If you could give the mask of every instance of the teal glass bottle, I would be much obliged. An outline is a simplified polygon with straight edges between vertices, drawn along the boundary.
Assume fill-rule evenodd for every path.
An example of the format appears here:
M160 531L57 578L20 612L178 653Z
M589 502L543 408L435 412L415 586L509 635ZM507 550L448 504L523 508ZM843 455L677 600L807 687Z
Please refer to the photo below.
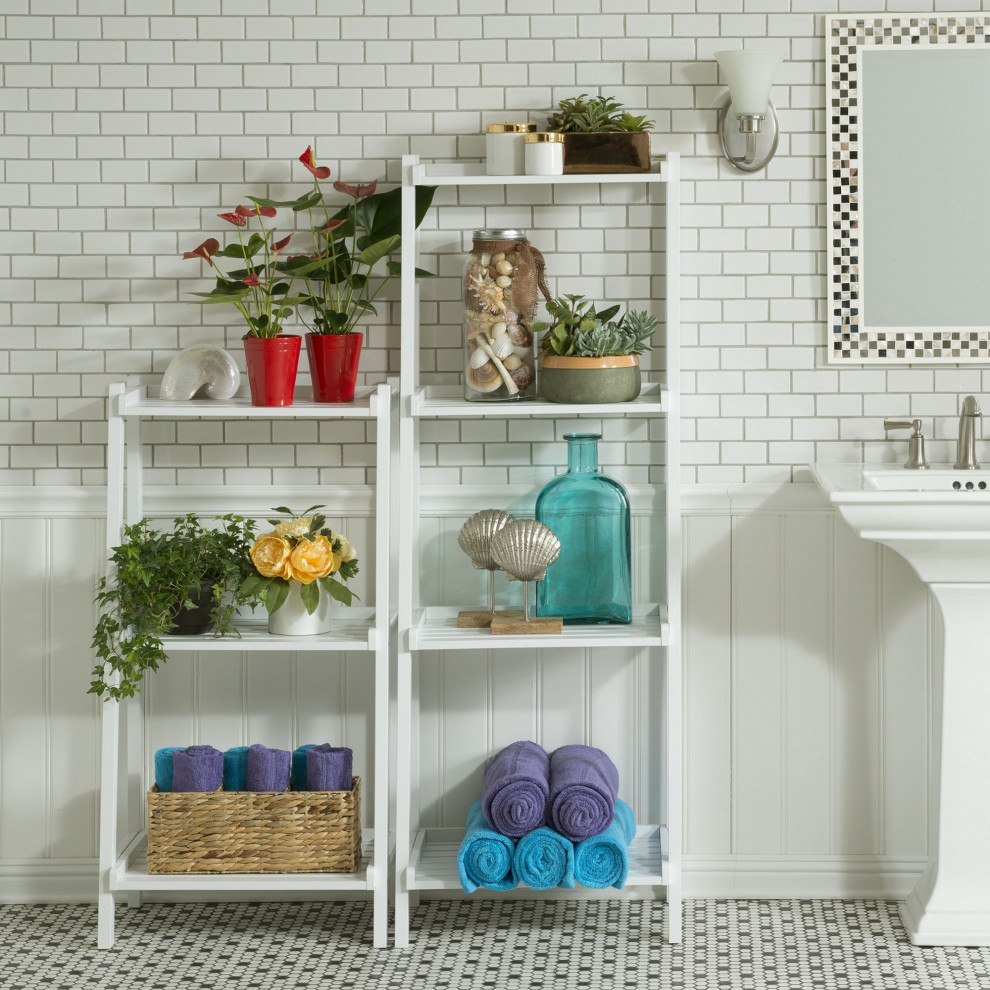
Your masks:
M561 550L558 560L547 568L545 581L537 583L537 616L561 616L565 624L631 623L631 541L629 501L623 486L599 472L598 463L598 434L574 433L567 435L568 472L557 476L542 489L536 503L536 519L550 528L560 540Z

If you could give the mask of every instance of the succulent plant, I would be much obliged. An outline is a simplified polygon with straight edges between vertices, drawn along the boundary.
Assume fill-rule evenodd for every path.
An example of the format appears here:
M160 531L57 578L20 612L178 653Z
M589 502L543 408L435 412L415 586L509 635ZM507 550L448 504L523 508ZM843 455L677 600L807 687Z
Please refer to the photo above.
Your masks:
M652 348L648 340L657 327L657 318L644 311L630 311L617 321L611 321L620 308L617 304L598 313L592 302L581 295L564 295L547 303L547 310L551 317L551 322L538 322L533 325L534 333L545 332L540 346L544 353L563 356L596 357L640 354Z
M575 98L559 100L558 109L547 119L547 129L551 131L568 132L629 132L650 130L654 125L654 121L648 120L645 115L635 116L627 111L621 112L623 105L612 97L590 97L586 94L582 94Z

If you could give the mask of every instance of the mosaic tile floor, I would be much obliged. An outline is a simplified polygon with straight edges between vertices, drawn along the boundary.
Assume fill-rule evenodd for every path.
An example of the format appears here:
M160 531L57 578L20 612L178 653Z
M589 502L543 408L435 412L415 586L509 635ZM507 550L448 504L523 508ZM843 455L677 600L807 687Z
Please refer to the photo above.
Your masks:
M684 943L671 947L662 940L665 905L640 901L426 901L414 911L414 944L409 950L373 949L370 943L370 906L364 903L149 904L137 909L118 909L116 948L107 952L96 950L96 907L85 905L0 905L0 989L14 990L88 990L92 988L292 990L299 988L520 990L544 986L559 990L607 990L655 988L668 990L806 990L851 990L860 988L958 990L990 989L990 949L916 948L906 939L893 902L853 901L733 901L695 900L685 903Z

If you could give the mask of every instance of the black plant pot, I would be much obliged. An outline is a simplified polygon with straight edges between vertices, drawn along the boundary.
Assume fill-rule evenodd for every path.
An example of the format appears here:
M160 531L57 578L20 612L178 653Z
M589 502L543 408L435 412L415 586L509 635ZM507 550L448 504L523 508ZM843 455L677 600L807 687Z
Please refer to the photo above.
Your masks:
M199 592L190 595L190 600L197 606L193 609L179 608L172 616L176 626L170 631L170 635L199 635L207 632L213 628L214 624L211 618L212 595L213 581L204 579L201 583Z

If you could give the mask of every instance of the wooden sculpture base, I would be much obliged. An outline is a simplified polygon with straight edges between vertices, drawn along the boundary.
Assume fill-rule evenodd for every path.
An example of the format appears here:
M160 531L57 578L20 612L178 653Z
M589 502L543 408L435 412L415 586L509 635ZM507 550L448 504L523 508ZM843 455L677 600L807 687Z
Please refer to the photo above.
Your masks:
M521 612L513 614L507 613L497 615L490 625L491 634L508 635L527 635L562 634L562 617L532 617L527 621Z
M456 624L458 628L489 628L496 617L513 618L522 618L524 612L511 610L500 612L495 612L484 610L466 610L458 613Z

